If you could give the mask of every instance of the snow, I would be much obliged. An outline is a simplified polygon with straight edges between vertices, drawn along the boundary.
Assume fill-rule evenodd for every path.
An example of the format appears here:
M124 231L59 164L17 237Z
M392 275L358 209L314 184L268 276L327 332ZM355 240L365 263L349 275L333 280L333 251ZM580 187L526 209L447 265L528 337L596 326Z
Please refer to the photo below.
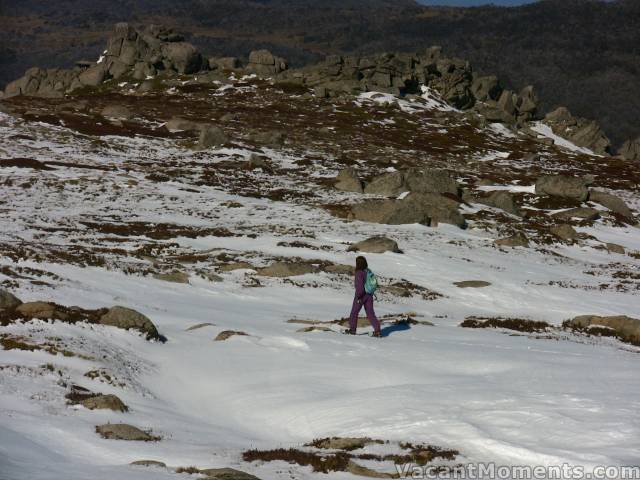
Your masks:
M137 334L109 327L39 322L2 327L2 334L26 336L38 343L56 337L81 357L54 356L42 351L0 350L0 478L10 480L195 478L158 469L127 466L130 461L155 458L171 466L234 467L266 479L357 478L348 474L316 474L280 463L245 464L240 452L252 448L296 447L317 437L358 436L427 443L460 450L465 461L518 465L625 465L637 463L640 440L640 364L637 349L609 340L590 342L575 336L545 340L457 326L469 315L531 318L556 324L580 314L637 314L638 293L598 289L602 280L585 272L612 261L609 253L587 246L549 246L558 257L533 249L499 250L485 231L443 225L434 230L417 225L390 226L343 221L305 204L246 197L218 188L195 184L203 164L251 154L241 146L195 155L164 139L105 137L99 149L87 138L58 127L19 124L3 113L0 117L1 157L73 161L117 167L115 171L0 169L0 189L3 199L0 232L1 243L42 248L97 247L110 238L77 226L83 221L135 221L223 227L242 236L177 236L166 241L189 253L246 255L258 267L280 256L353 264L356 254L346 250L349 244L377 234L396 238L404 253L366 254L384 284L401 278L443 294L437 301L381 295L376 307L378 315L415 311L435 326L413 326L378 340L363 336L342 336L334 324L330 332L298 333L293 317L329 321L347 315L353 297L351 279L321 273L293 278L306 286L261 277L261 289L243 285L251 269L222 274L224 282L206 282L195 271L212 265L179 265L190 272L190 284L167 283L125 268L146 260L116 254L105 267L81 266L45 259L0 257L0 267L49 272L45 285L23 283L14 293L24 301L44 300L90 308L124 305L148 315L168 342L148 342ZM132 409L129 413L113 413L66 406L62 381L117 395ZM95 424L124 421L162 436L161 442L137 443L101 439L94 431ZM632 250L640 250L638 229L598 225L580 230ZM168 160L187 163L191 176L156 184L136 162L163 167ZM296 152L263 151L280 168L295 169ZM88 379L86 371L104 368L125 387ZM489 281L489 288L460 290L452 283L472 279ZM532 185L494 185L481 189L531 193ZM9 140L10 135L38 127L38 141ZM128 237L116 246L130 253L148 238ZM223 330L241 330L248 334L217 343L212 339ZM305 241L319 250L285 247L278 242ZM276 180L281 187L304 188L287 177ZM484 159L507 159L508 152L490 151ZM361 101L386 101L385 95L364 94ZM224 211L223 202L240 201L244 207ZM578 284L587 288L559 288L552 281ZM188 327L205 322L215 326L188 331ZM25 181L34 181L28 190L17 185ZM48 363L55 365L55 373L41 367ZM397 100L404 110L409 102Z

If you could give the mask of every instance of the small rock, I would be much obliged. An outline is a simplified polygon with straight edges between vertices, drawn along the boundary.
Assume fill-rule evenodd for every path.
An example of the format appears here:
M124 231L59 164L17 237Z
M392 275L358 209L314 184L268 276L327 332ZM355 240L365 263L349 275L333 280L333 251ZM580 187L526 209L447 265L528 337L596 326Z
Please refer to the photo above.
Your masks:
M234 336L248 336L248 334L244 332L240 331L235 331L227 330L229 331L224 331L218 334L214 340L215 341L224 341Z
M154 278L160 280L168 282L176 283L189 284L189 279L190 277L188 273L177 271L167 273L159 273L154 275Z
M333 437L331 438L326 438L314 441L310 446L313 446L320 449L331 449L348 451L361 449L368 445L376 444L382 442L366 437Z
M560 239L568 241L577 239L579 236L578 232L571 226L566 224L562 224L564 225L555 226L550 229L551 233Z
M396 253L402 253L398 246L397 242L386 237L380 236L376 236L351 245L348 249L348 251L374 253L383 253L388 251Z
M171 132L186 131L196 131L200 128L200 124L196 122L189 120L184 119L180 117L173 117L164 124L165 128Z
M128 407L116 396L111 394L105 395L101 395L103 394L88 398L80 402L84 407L90 410L101 409L109 409L115 411L124 412L128 412Z
M160 337L156 327L149 318L138 312L132 309L120 306L114 306L108 310L106 314L101 317L99 323L103 325L107 325L125 329L135 329L147 334L147 339L159 339Z
M126 424L104 424L102 425L96 426L96 432L106 439L136 441L158 441L160 438L152 436L148 433L143 431L136 427Z
M206 477L201 480L260 480L259 478L250 474L231 468L214 468L212 469L208 469L200 470L200 473L205 475Z
M626 251L624 247L620 245L612 243L606 243L606 247L609 253L614 253L624 255L626 254Z
M295 331L298 333L308 333L316 331L326 332L328 331L332 331L331 328L326 327L322 326L310 326L308 327L304 327L297 330Z
M270 168L269 164L266 157L252 153L249 158L247 163L247 167L251 170L258 169L269 170Z
M12 310L21 305L22 301L12 294L4 289L0 288L0 310L6 309L7 310Z
M165 468L167 467L165 463L160 461L150 460L138 460L130 463L130 465L136 466L155 467Z
M495 245L509 247L529 247L529 241L527 237L524 233L519 232L509 237L495 240Z
M456 282L453 284L459 288L482 288L487 287L493 285L489 282L476 280L468 280L470 281L466 281Z
M206 327L211 326L215 326L215 324L207 322L206 323L202 323L194 325L186 329L186 331L192 331L200 329Z
M578 207L553 214L552 217L563 220L570 220L574 218L578 218L582 220L589 221L594 221L600 218L600 212L596 209L585 207Z
M300 262L275 262L271 265L264 268L257 269L258 275L263 276L280 278L303 275L315 272L317 269L311 264Z

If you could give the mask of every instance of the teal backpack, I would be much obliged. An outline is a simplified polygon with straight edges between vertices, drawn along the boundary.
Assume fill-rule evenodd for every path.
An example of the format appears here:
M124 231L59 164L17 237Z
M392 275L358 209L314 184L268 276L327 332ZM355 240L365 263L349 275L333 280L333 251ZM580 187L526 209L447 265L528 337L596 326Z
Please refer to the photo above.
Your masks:
M366 269L366 278L364 287L366 293L370 295L374 295L378 287L378 282L376 276L370 269Z

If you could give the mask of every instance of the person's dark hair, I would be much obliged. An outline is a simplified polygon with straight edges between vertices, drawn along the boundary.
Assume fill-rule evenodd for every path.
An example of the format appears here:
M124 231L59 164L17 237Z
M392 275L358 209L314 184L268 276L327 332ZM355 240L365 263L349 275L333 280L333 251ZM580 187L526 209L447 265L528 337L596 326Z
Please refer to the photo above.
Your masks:
M356 259L356 271L366 270L368 268L368 264L366 258L363 256L358 256Z

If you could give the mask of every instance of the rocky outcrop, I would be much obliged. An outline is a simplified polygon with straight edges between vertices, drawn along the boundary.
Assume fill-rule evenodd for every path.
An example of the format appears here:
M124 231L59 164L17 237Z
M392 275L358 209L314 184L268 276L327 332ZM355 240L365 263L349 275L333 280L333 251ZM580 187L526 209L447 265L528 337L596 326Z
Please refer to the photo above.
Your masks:
M608 155L611 151L611 143L609 139L600 127L595 121L579 117L574 117L566 107L560 107L545 116L544 123L550 126L555 134L572 142L577 146L587 148L600 155Z
M413 169L409 170L387 173L374 178L365 187L364 192L370 194L386 196L390 197L397 196L404 192L429 193L433 193L458 195L459 187L455 176L447 171L434 169L420 170Z
M32 319L36 319L49 320L53 319L60 320L66 320L68 317L67 311L66 313L63 308L60 308L57 304L49 302L36 301L34 302L28 302L20 305L14 310L25 318Z
M108 41L106 50L97 62L79 62L73 70L31 68L19 79L7 85L3 96L8 97L19 95L50 97L60 97L67 93L82 87L95 87L110 79L119 79L127 77L139 80L165 72L176 74L191 74L208 68L209 64L192 44L185 42L183 37L164 27L153 25L139 31L127 23L118 23Z
M382 253L387 252L402 253L396 241L382 236L375 236L377 237L372 237L352 245L348 248L348 251L373 253Z
M564 175L547 175L539 178L536 182L535 187L535 191L537 195L546 195L574 199L580 201L586 201L589 195L586 181L582 178L578 177L572 177Z
M340 171L336 179L335 188L341 191L348 192L363 193L363 182L359 177L357 171L353 168L348 168Z
M478 203L500 209L513 215L521 216L521 211L515 200L514 196L510 192L504 191L494 191L485 197L481 197L476 200Z
M5 290L0 288L0 310L12 310L21 305L22 301L15 296L9 292Z
M630 140L626 141L618 151L618 154L627 160L634 161L640 161L640 136L634 140Z
M136 427L126 424L105 424L96 426L96 432L106 439L124 440L133 441L156 441L161 440L157 437L153 436L148 433L143 431Z
M617 196L612 194L592 189L591 188L589 195L589 200L599 204L607 208L611 211L620 215L626 219L635 223L633 216L633 213L624 200Z
M287 61L283 58L275 56L270 51L262 49L264 50L256 50L251 52L249 56L249 62L246 66L247 71L255 73L260 76L271 76L283 72L288 69Z
M561 224L551 228L550 231L553 235L561 239L561 240L570 241L577 239L579 234L571 225Z
M436 226L440 223L452 224L462 228L466 227L466 221L459 210L459 202L444 195L433 193L412 193L401 200L368 200L352 207L350 217L355 220L376 223L395 225L417 223L429 226Z
M156 327L148 317L132 309L120 306L115 306L111 308L99 319L99 324L113 326L124 329L134 329L146 334L148 339L159 339L160 337Z
M102 409L107 409L120 412L127 412L128 408L117 396L110 394L106 395L102 394L94 396L84 399L79 403L89 410Z
M588 329L597 326L606 327L612 329L624 340L631 343L640 344L640 319L636 319L625 316L587 316L576 317L569 321L565 322L565 326L580 329Z

